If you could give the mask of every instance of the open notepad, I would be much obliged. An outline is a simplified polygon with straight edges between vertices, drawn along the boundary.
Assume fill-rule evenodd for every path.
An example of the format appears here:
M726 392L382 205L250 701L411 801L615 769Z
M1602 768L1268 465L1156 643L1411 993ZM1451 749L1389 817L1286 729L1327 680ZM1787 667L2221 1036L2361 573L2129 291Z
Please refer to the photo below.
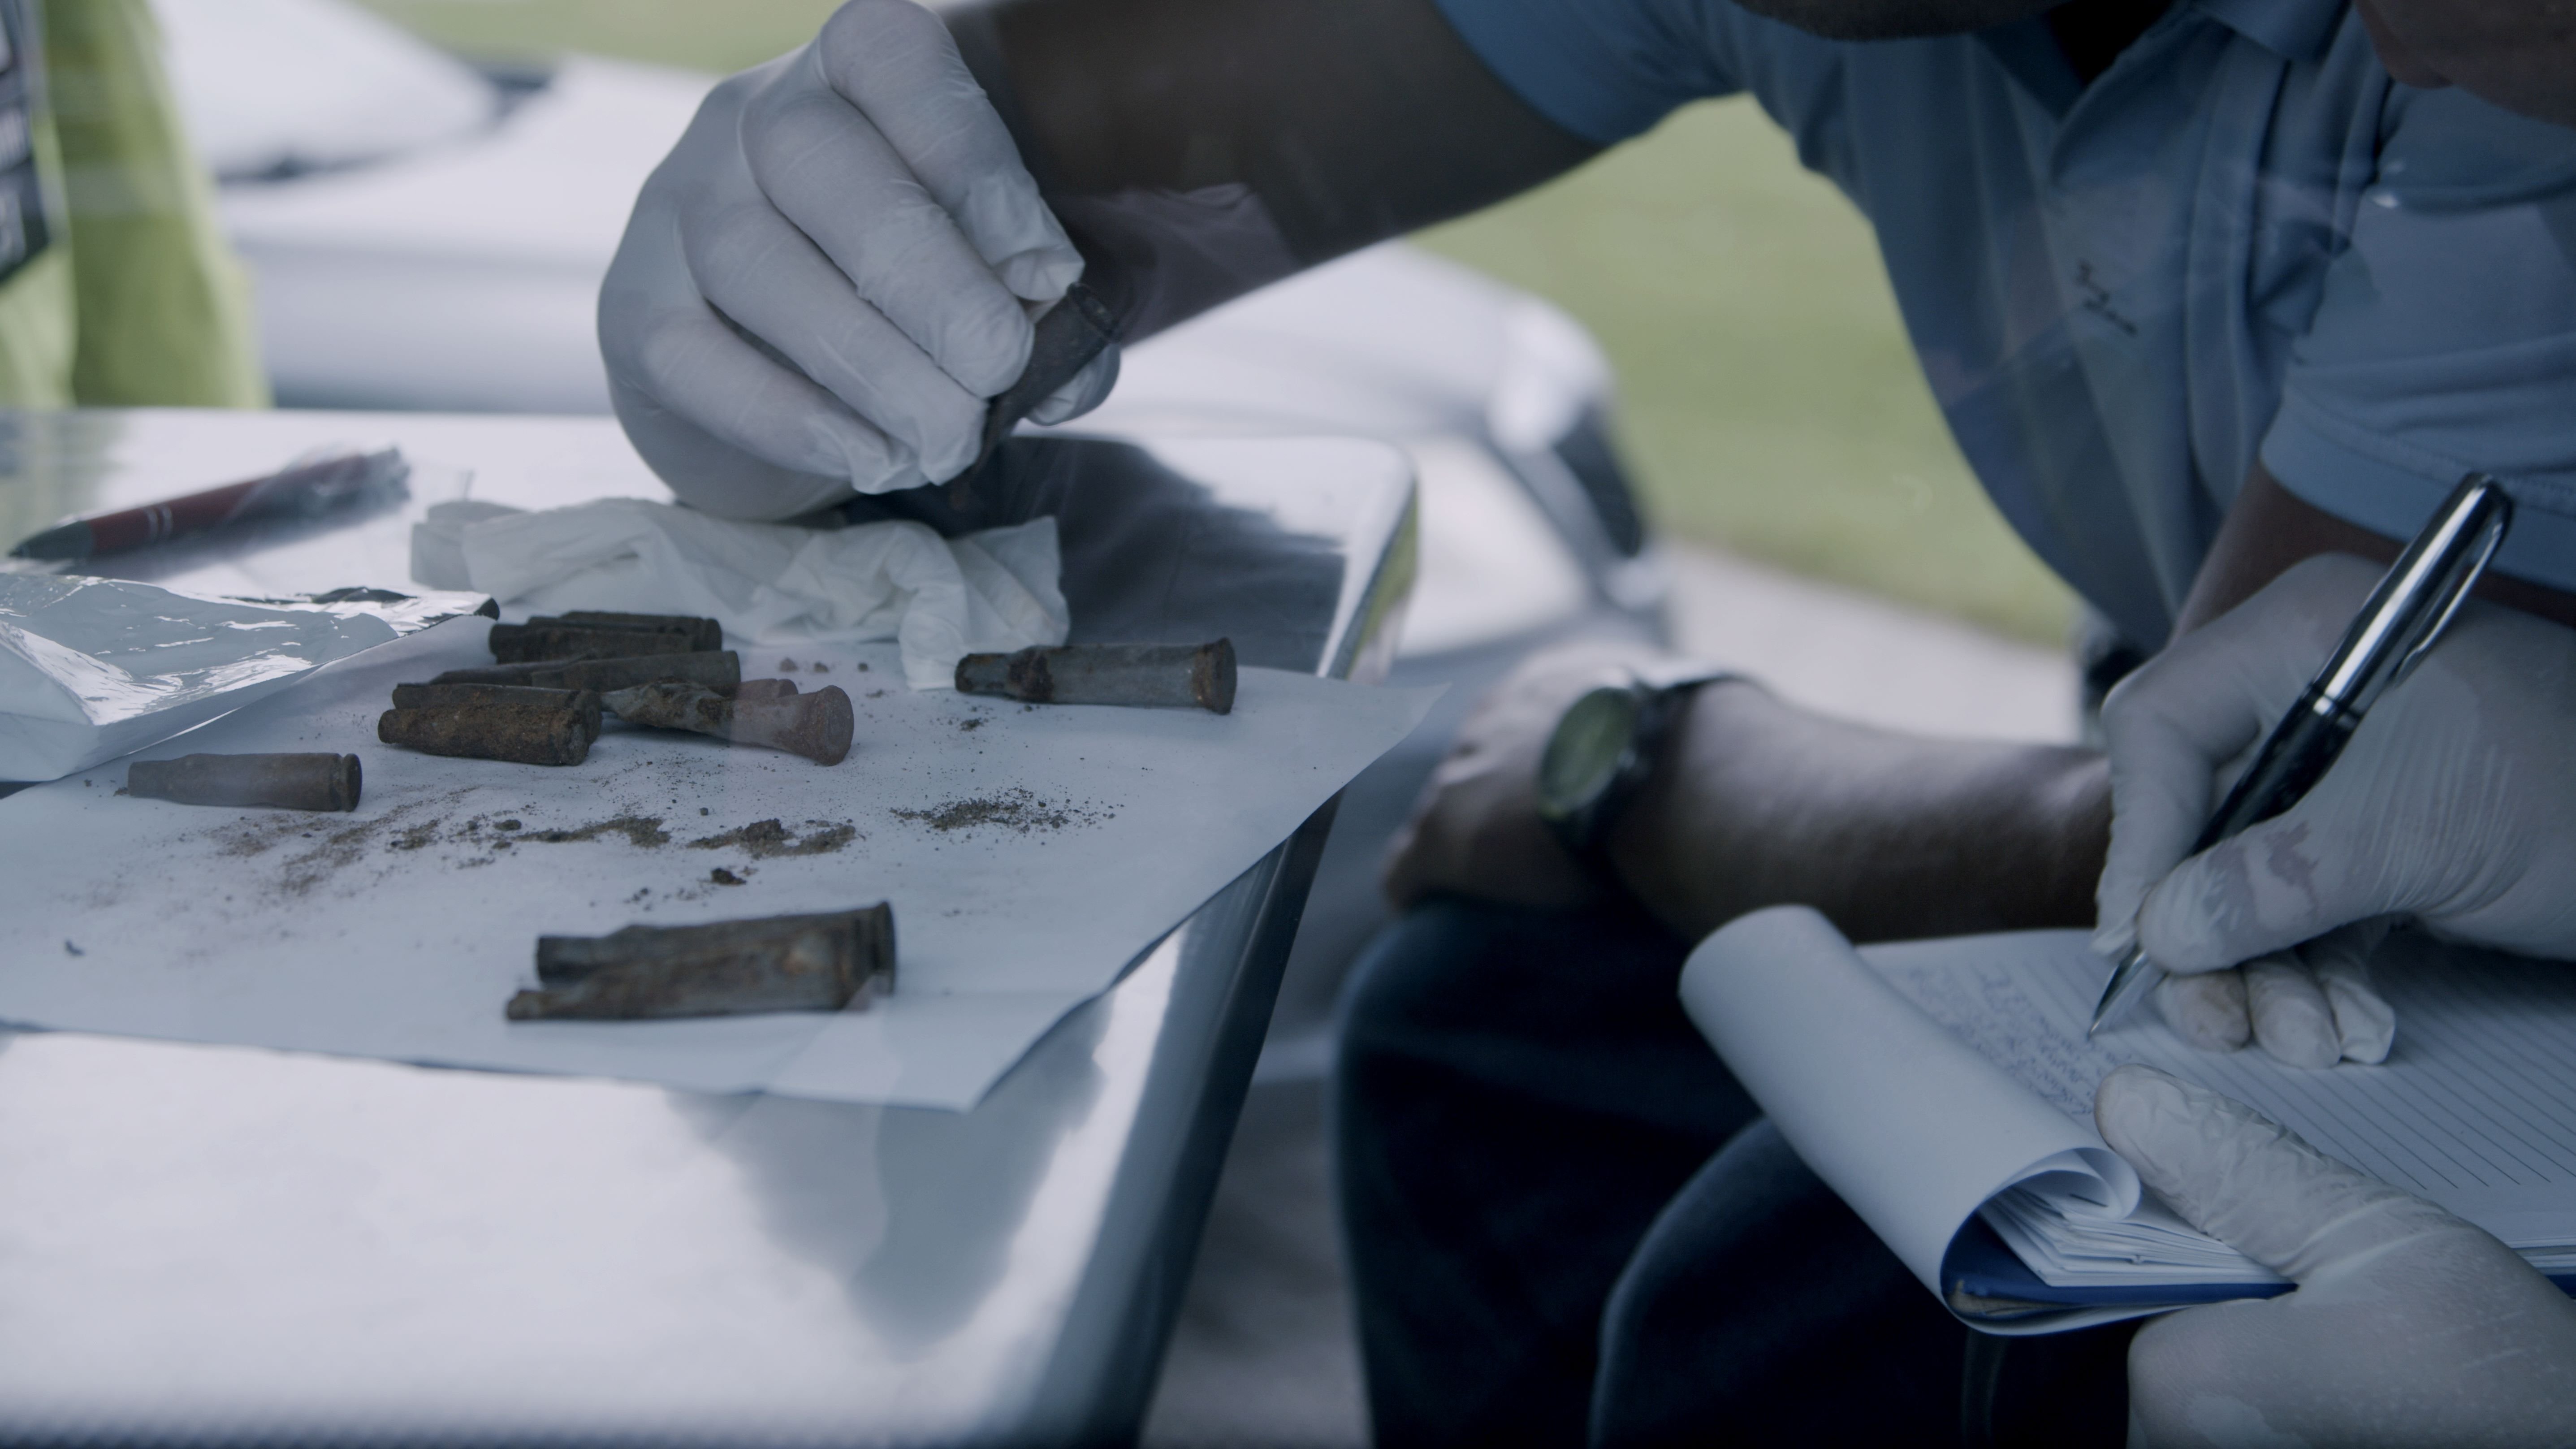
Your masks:
M2286 1282L2171 1215L2092 1129L2093 1089L2115 1065L2141 1061L2251 1104L2334 1157L2435 1202L2493 1233L2563 1284L2576 1281L2576 968L2453 950L2401 935L2377 961L2378 983L2397 1011L2398 1041L2385 1065L2310 1071L2283 1066L2256 1049L2220 1054L2190 1048L2147 1007L2088 1041L2083 1029L2109 969L2080 932L2030 932L1854 948L1813 911L1787 907L1744 917L1694 951L1681 992L1693 1018L1798 1152L1954 1312L1991 1332L2051 1332L2186 1304L2285 1292Z

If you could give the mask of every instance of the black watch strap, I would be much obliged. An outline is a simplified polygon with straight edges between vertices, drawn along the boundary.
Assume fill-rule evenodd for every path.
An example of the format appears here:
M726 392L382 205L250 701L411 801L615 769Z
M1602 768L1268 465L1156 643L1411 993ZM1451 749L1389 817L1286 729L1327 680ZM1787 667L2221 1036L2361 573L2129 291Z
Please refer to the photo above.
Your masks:
M1632 680L1642 695L1626 763L1587 807L1571 815L1548 815L1545 821L1568 851L1605 882L1618 887L1620 878L1609 856L1609 839L1617 824L1656 775L1673 727L1688 696L1702 686L1741 677L1733 671L1696 663L1678 662L1632 670Z

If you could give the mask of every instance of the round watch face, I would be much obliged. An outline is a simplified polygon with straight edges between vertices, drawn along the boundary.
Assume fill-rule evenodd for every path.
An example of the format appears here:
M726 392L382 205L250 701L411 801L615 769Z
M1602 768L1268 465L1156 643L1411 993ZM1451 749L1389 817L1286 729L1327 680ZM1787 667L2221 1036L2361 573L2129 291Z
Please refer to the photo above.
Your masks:
M1640 696L1633 688L1605 687L1589 691L1568 709L1548 741L1538 770L1539 803L1543 814L1564 819L1597 801L1610 786L1635 738L1640 712Z

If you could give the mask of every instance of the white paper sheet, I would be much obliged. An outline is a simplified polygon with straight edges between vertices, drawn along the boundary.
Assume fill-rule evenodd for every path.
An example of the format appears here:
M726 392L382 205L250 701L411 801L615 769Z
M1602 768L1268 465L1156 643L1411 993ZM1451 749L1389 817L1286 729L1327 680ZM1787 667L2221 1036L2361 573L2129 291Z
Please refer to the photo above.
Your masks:
M376 743L373 725L394 683L487 662L483 620L457 620L322 671L306 683L147 753L338 750L363 757L365 798L354 816L225 810L116 797L116 762L0 801L0 876L8 885L0 1019L23 1025L268 1046L452 1065L631 1078L708 1091L762 1090L832 1100L968 1107L1065 1011L1111 984L1127 963L1270 849L1422 718L1436 692L1374 689L1269 670L1244 669L1235 713L1047 707L905 689L893 644L795 651L800 687L842 686L857 706L857 745L838 768L695 736L610 728L583 766L558 769L422 756ZM640 1023L506 1022L501 1004L532 977L534 937L855 906L893 901L902 961L899 993L868 1012ZM785 853L715 840L767 819L780 822ZM779 672L767 651L744 658L747 677Z
M2234 1097L2289 1127L2321 1151L2458 1213L2520 1249L2547 1251L2576 1245L2576 1077L2559 1068L2576 1057L2576 971L2562 964L2444 950L2419 936L2398 936L2375 962L2375 981L2397 1012L2398 1040L2385 1064L2311 1071L2287 1066L2257 1049L2218 1053L2197 1050L2177 1037L2148 1005L2088 1041L2084 1029L2107 970L2079 932L2043 932L1873 947L1862 953L1898 991L2032 1091L2089 1129L2094 1088L2117 1065L2138 1061ZM2157 1252L2180 1255L2217 1246L2192 1233L2190 1245L2158 1241ZM2131 1265L2125 1277L2154 1278L2158 1270ZM2080 1234L2056 1245L2062 1249L2086 1246Z
M2136 1174L2089 1129L2070 1120L1893 990L1819 914L1802 907L1782 907L1747 915L1715 933L1693 952L1683 975L1681 997L1692 1019L1802 1158L1937 1296L1942 1258L1962 1225L2003 1187L2025 1181L2072 1198L2091 1197L2109 1217L2127 1216L2141 1198Z

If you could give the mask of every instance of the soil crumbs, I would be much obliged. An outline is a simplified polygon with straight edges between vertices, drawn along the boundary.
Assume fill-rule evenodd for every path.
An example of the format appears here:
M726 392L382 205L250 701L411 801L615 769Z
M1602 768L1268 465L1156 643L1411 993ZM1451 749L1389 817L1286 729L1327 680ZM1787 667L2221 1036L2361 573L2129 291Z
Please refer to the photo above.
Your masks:
M669 843L671 836L662 827L662 817L624 815L573 828L530 832L516 837L521 840L549 843L580 842L594 840L605 834L622 834L638 848L656 848Z
M1114 812L1076 804L1050 801L1017 787L985 796L955 800L927 809L895 809L897 818L943 832L955 832L989 826L1021 833L1056 832L1071 827L1094 825L1114 816Z
M688 842L689 849L740 848L755 859L815 855L838 852L858 836L853 824L811 820L804 822L805 830L801 835L772 818Z

